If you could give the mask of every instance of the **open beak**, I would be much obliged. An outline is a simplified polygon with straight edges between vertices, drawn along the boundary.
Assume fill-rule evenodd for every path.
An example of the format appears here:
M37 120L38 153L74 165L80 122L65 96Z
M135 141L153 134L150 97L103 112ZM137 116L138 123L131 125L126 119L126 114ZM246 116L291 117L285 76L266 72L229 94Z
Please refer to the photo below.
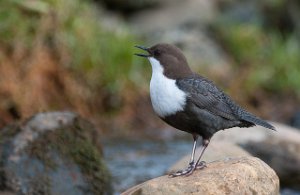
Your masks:
M135 53L134 55L142 57L147 57L145 58L150 57L151 57L150 53L149 52L149 48L142 46L140 46L136 45L135 47L143 50L148 52L148 54L143 54Z

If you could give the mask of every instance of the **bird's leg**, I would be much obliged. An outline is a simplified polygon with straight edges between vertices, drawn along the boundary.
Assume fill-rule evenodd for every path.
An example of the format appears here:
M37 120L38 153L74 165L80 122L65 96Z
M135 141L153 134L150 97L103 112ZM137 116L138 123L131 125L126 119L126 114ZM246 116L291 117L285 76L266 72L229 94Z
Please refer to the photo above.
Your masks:
M169 175L171 177L175 177L184 175L188 175L189 173L195 169L196 165L195 161L194 163L194 158L197 145L197 141L199 136L195 134L193 134L193 141L194 139L193 147L190 160L189 165L185 170L181 170L176 172Z
M200 150L200 155L196 163L193 163L193 167L192 165L190 170L188 171L190 172L185 173L184 175L188 176L192 174L193 173L195 169L202 169L206 167L206 163L205 161L201 161L200 163L200 161L210 141L209 139L205 139L203 138L202 146ZM191 166L187 167L190 168L190 167Z
M193 138L194 142L193 143L193 147L190 160L189 165L195 164L194 163L194 158L197 145L197 141L199 136L195 134L193 134Z
M206 167L206 162L204 161L200 161L204 152L205 151L207 147L210 142L210 139L205 139L203 138L202 146L200 155L196 163L196 169L201 169Z

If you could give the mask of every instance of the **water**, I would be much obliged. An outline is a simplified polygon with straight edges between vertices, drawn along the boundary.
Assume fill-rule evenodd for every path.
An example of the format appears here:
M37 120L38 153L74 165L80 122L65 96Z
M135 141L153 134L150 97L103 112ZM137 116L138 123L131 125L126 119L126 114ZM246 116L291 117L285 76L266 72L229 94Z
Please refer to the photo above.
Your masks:
M192 140L175 140L163 142L162 141L144 140L114 140L104 141L104 153L107 164L112 173L114 180L114 186L117 194L137 184L156 177L163 175L168 169L172 165L178 160L188 153L189 153L192 148Z
M121 138L117 139L103 141L105 160L111 172L114 179L114 187L116 195L135 185L145 181L162 175L178 160L191 151L192 147L192 140L189 139L161 141L157 140L149 140L145 139L141 140L132 140ZM288 188L284 188L280 191L282 195L300 195L300 191L293 190Z
M294 190L288 188L284 188L283 190L282 188L280 194L283 195L300 195L300 191Z

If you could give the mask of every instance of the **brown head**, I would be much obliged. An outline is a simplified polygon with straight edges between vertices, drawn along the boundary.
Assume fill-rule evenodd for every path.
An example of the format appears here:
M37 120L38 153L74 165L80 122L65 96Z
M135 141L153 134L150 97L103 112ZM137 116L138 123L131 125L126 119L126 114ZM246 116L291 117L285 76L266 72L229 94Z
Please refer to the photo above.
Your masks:
M134 54L141 57L147 57L150 61L151 63L151 58L153 58L159 62L163 68L164 70L164 75L172 79L177 79L184 78L193 74L191 70L188 65L187 61L185 57L180 49L173 45L168 44L164 43L159 43L149 48L141 46L136 46L136 47L146 51L149 53L147 54Z

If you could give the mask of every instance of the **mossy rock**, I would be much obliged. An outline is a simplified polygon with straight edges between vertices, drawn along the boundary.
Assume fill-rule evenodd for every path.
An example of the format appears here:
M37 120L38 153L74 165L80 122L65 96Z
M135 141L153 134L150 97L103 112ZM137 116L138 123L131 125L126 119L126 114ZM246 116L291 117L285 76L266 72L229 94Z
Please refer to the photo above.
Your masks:
M34 116L23 123L18 125L14 125L9 128L5 128L0 134L1 140L1 146L0 153L1 157L0 172L0 190L9 190L18 194L112 194L111 176L102 158L101 146L98 140L100 139L93 125L76 114L69 112L51 112L47 113L41 113Z

